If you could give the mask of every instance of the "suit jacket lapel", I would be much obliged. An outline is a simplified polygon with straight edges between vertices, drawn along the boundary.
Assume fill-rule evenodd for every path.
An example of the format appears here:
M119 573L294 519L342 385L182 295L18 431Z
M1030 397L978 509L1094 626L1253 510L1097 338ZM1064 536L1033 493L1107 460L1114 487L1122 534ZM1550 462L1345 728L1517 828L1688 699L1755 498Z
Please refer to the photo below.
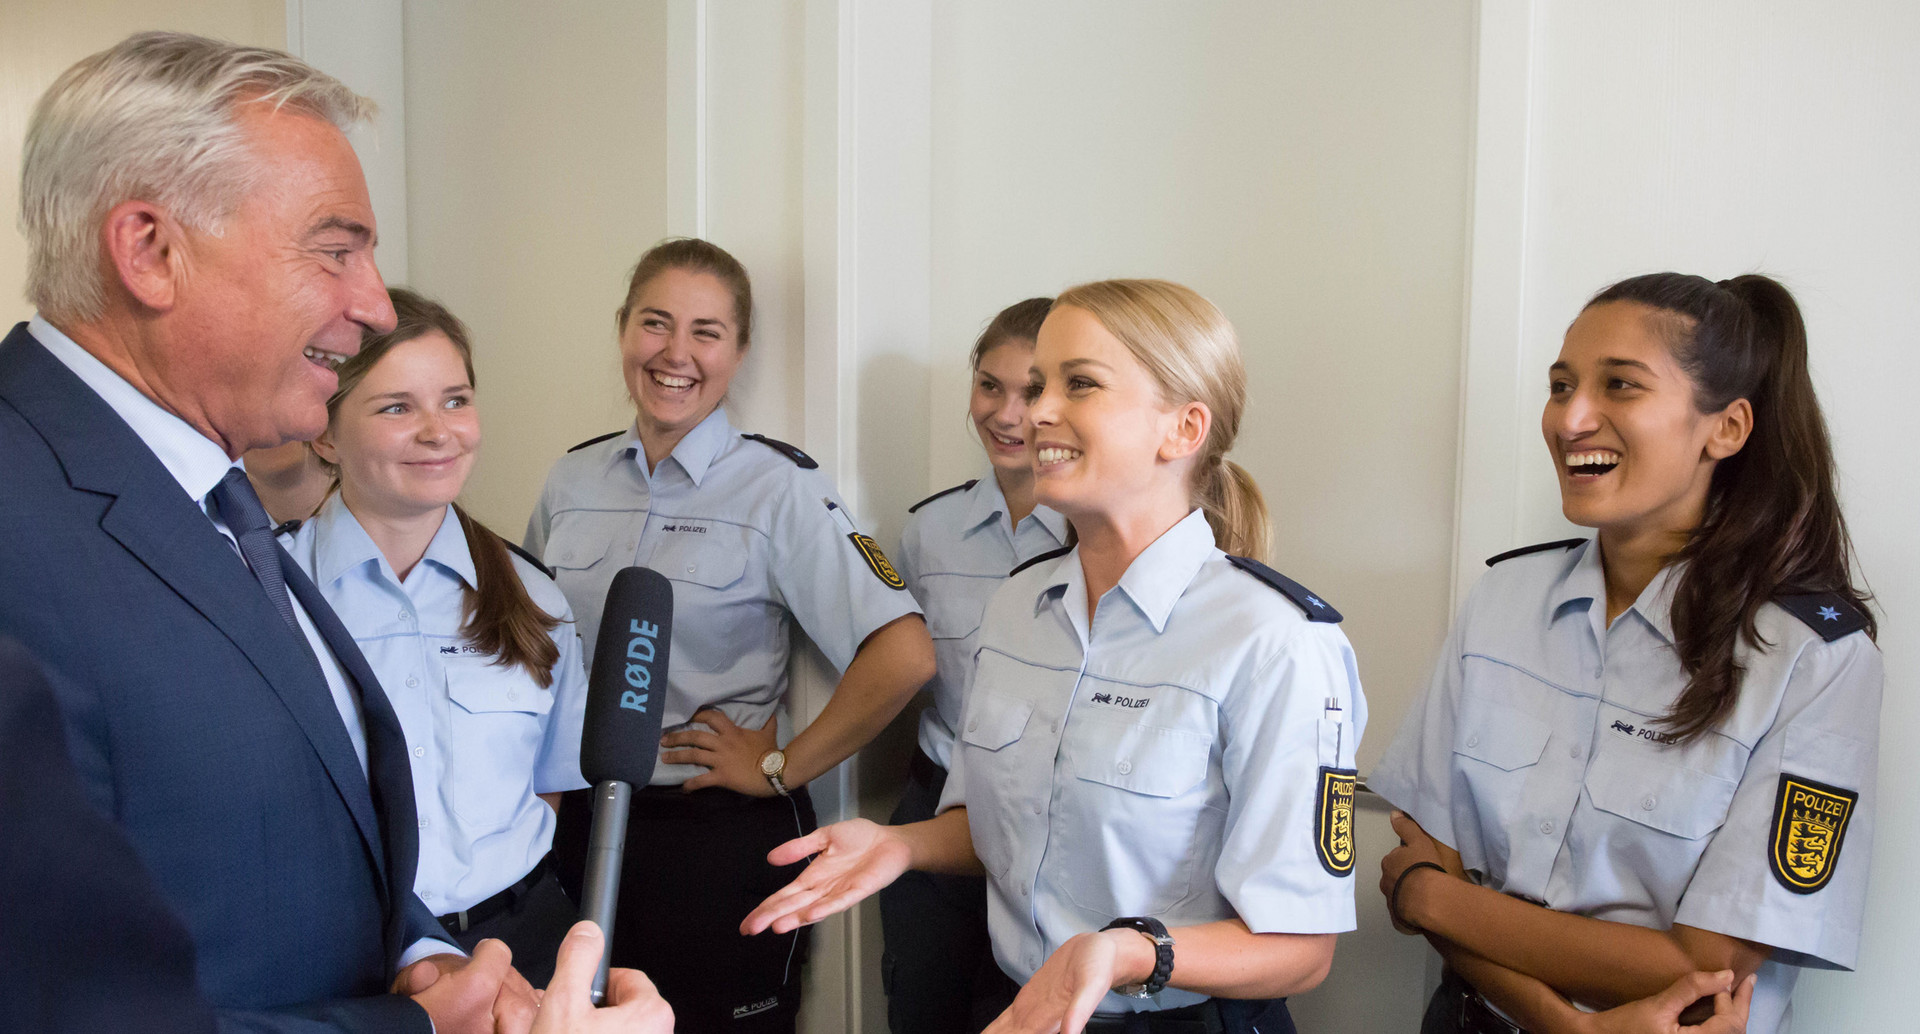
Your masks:
M368 786L340 714L307 644L294 636L270 605L243 561L141 440L110 407L27 333L22 323L0 345L0 394L47 440L74 488L115 497L100 525L228 638L250 661L302 729L368 843L374 861L384 870L386 861Z

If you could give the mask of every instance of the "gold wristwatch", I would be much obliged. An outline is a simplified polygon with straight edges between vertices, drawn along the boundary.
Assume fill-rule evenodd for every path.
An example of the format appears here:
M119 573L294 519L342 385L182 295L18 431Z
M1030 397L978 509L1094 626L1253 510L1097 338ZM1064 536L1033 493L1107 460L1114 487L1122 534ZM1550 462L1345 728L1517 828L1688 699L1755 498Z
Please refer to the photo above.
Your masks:
M786 756L783 750L775 749L763 755L759 761L759 770L767 779L777 794L783 797L790 795L790 791L782 778L786 764Z

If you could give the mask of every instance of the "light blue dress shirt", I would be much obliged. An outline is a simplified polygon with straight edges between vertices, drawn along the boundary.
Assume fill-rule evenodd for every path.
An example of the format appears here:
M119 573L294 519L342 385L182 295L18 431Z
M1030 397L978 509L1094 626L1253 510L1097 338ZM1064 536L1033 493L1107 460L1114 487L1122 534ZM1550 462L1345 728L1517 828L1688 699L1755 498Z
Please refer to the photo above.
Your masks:
M159 460L185 492L207 513L207 495L238 462L230 459L221 447L175 414L164 409L38 314L29 321L28 332L115 411ZM301 604L289 596L296 619L321 670L365 777L368 760L364 721L359 701L338 661ZM408 947L399 961L400 969L434 953L465 954L449 943L423 938ZM224 522L209 514L210 521L245 563L234 537Z
M1461 856L1483 884L1569 912L1660 929L1678 923L1775 946L1775 956L1761 967L1747 1030L1753 1034L1786 1032L1797 967L1851 968L1856 962L1871 850L1882 672L1880 652L1863 633L1828 642L1777 604L1762 606L1755 621L1768 650L1736 646L1736 662L1746 669L1735 709L1716 729L1688 744L1670 744L1658 726L1687 683L1672 646L1671 602L1681 569L1663 569L1631 607L1607 625L1601 551L1591 542L1500 561L1480 579L1455 621L1426 692L1410 713L1368 784ZM1858 793L1829 882L1812 893L1791 892L1769 869L1775 807L1783 773Z
M741 437L718 407L648 473L636 429L568 452L555 463L529 524L525 546L551 568L580 622L589 666L608 587L619 570L631 565L648 566L672 580L674 610L664 722L668 731L684 726L699 709L715 706L741 727L758 729L772 717L787 688L791 625L795 619L833 665L843 672L869 634L902 616L921 612L910 593L885 581L892 569L870 561L855 538L858 532L827 477L766 444ZM705 767L660 763L651 785L677 785L705 771Z
M564 597L550 579L519 556L510 558L533 603L562 622L549 633L559 651L551 688L542 688L518 665L504 667L466 643L462 633L464 592L478 581L463 528L449 506L422 559L402 581L336 492L313 517L282 542L332 605L387 691L408 740L420 831L416 892L435 914L451 914L483 901L521 879L548 851L556 824L553 809L534 795L583 788L579 756L586 687L580 642Z
M1227 561L1198 509L1144 549L1089 619L1079 550L1013 575L993 596L981 628L976 668L941 809L965 804L975 850L989 875L989 928L997 961L1022 984L1068 939L1124 916L1150 915L1175 928L1237 917L1256 933L1329 933L1354 929L1353 879L1324 869L1315 849L1319 768L1351 769L1367 715L1354 655L1336 624L1309 621L1292 601ZM1175 1008L1205 1000L1203 995L1171 987L1149 1001L1108 994L1098 1009L1108 1013Z
M917 505L902 532L899 569L923 609L936 652L937 674L927 687L933 696L933 704L922 711L918 733L918 747L943 768L949 765L966 689L973 675L977 633L989 599L1013 568L1031 557L1062 547L1069 532L1067 520L1053 509L1039 505L1015 527L995 476L989 475Z

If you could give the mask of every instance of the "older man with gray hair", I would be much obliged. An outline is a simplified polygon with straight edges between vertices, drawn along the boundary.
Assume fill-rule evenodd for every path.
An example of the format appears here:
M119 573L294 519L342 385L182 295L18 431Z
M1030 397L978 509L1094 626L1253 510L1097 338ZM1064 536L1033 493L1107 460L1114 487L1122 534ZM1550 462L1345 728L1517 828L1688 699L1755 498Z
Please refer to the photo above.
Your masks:
M178 34L142 33L73 66L39 100L27 133L19 219L31 251L28 293L39 313L0 344L0 634L19 638L47 669L86 796L123 829L195 945L198 981L229 1027L260 1030L484 1031L531 1022L534 995L497 949L470 960L439 940L441 928L412 892L419 826L405 742L387 696L327 604L273 541L269 523L236 460L247 451L318 434L339 362L395 319L373 257L376 227L360 166L343 132L372 107L340 83L285 54ZM84 933L106 945L128 932L106 925Z

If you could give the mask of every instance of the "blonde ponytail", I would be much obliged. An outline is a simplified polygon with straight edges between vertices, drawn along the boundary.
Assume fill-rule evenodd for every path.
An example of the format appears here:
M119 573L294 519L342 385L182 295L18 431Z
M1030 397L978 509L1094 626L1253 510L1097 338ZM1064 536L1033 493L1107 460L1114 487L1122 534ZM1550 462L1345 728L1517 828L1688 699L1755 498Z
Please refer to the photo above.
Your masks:
M1246 377L1234 328L1215 305L1188 287L1163 280L1108 280L1079 285L1061 294L1054 305L1076 307L1093 315L1140 362L1157 383L1165 404L1203 403L1211 415L1210 431L1193 474L1193 504L1201 508L1222 551L1267 562L1271 541L1269 512L1257 484L1246 470L1226 458L1235 441L1246 399Z

